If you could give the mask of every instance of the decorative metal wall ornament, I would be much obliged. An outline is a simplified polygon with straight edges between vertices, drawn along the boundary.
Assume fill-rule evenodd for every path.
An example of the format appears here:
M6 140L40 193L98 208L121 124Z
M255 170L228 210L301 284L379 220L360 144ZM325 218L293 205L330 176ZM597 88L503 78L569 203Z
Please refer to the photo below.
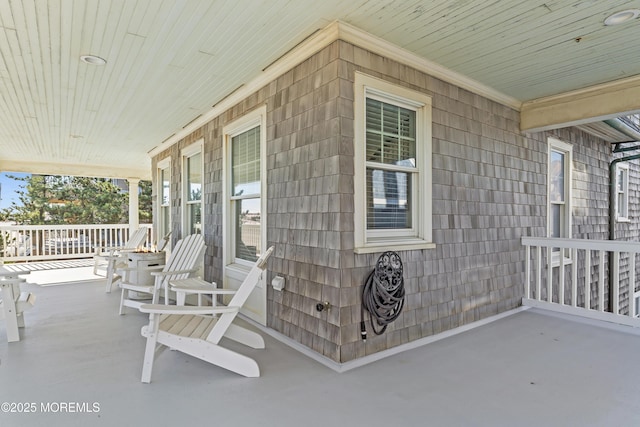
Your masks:
M367 335L365 321L365 310L369 312L369 317L372 329L377 335L381 335L390 323L397 319L403 307L405 295L403 273L403 265L399 255L395 252L387 251L379 257L375 267L367 278L363 287L361 313L361 338L366 341ZM380 327L378 330L376 324Z

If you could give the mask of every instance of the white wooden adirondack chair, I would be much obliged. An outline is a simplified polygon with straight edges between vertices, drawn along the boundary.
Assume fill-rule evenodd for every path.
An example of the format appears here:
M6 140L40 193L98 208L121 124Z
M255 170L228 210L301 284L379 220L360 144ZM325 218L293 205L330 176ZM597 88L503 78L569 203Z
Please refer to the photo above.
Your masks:
M219 342L223 336L253 348L260 349L265 347L264 340L259 334L232 323L239 311L258 282L266 265L267 260L273 251L271 246L257 261L227 306L169 306L145 304L140 307L140 311L150 314L149 324L142 328L142 335L147 338L142 375L142 383L150 383L155 354L167 347L190 355L247 377L258 377L260 373L258 365L253 359L220 346ZM220 289L221 293L227 294L231 291Z
M111 292L113 284L119 281L121 277L115 274L117 269L126 265L126 254L134 251L143 244L147 236L147 228L139 228L131 235L126 243L121 247L110 247L100 248L94 257L94 267L93 274L98 275L98 270L104 270L107 279L106 288L107 293Z
M169 281L174 280L183 279L191 276L198 271L201 259L206 247L202 235L198 234L192 234L178 241L165 265L142 268L128 267L124 267L117 270L123 274L120 286L122 290L120 308L119 314L124 314L124 306L138 308L143 304L141 301L128 298L129 291L136 292L139 294L148 294L153 304L157 304L161 291L164 290L164 300L167 305L169 301ZM155 277L154 285L142 285L130 282L130 278L133 271L150 271L150 274Z
M20 286L26 280L17 276L30 273L28 272L22 272L18 273L6 271L0 267L0 320L4 319L6 324L7 338L8 342L20 341L19 328L25 328L24 317L24 312L35 304L35 295L26 291L21 291Z

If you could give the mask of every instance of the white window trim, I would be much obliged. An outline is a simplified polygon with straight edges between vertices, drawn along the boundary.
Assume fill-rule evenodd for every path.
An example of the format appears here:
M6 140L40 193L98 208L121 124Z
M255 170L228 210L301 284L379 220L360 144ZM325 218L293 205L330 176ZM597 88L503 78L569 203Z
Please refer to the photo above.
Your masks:
M640 304L638 304L640 299L640 291L638 291L633 293L633 300L632 302L633 306L629 309L634 311L632 311L634 319L635 318L640 318Z
M171 187L172 176L173 174L171 168L171 157L168 157L159 161L158 162L156 167L157 191L157 215L158 221L157 225L156 232L157 239L162 239L165 235L161 233L160 229L162 222L162 217L161 213L163 205L162 201L163 199L163 183L161 177L161 171L167 169L169 170L170 185ZM169 194L169 223L171 227L171 188ZM170 229L165 232L171 231ZM159 244L161 242L156 242Z
M354 177L354 253L371 253L386 250L414 250L435 248L432 238L432 126L431 96L360 73L356 71L355 76L354 128L355 132ZM416 110L416 167L418 171L418 185L413 195L417 199L411 201L415 209L412 233L408 236L401 236L407 232L391 230L385 233L368 233L366 227L366 168L365 146L366 142L365 109L367 96L394 103Z
M181 187L182 223L181 221L183 237L186 237L187 229L187 207L188 203L187 190L188 180L186 166L187 168L187 159L199 153L201 154L202 188L204 189L204 154L203 149L204 143L204 139L202 138L181 150L181 170L182 178ZM204 219L205 213L202 205L204 197L204 191L203 192L200 200L201 208L201 224L205 223ZM205 230L200 230L203 235Z
M262 245L266 245L267 240L267 188L266 184L267 178L266 143L266 117L267 111L266 105L256 109L235 121L223 127L223 151L224 167L222 179L223 215L223 264L225 268L225 274L235 277L241 281L254 263L235 258L234 254L235 242L235 236L232 225L233 217L230 200L231 171L231 152L230 148L231 138L255 127L260 126L260 169L261 189L260 193L261 215L261 239Z
M550 190L551 168L551 151L563 152L565 155L565 174L564 178L565 192L565 215L561 220L568 235L560 237L570 239L572 236L572 207L573 209L572 196L573 146L553 137L548 137L547 170L547 235L551 236L551 204ZM571 251L567 250L563 255L563 266L571 264L573 261L569 255ZM552 254L552 267L556 267L560 265L559 251Z
M630 222L629 213L629 182L630 178L629 171L629 165L626 163L618 163L616 166L614 187L615 189L615 199L614 203L615 213L615 217L618 222ZM623 192L621 193L618 190L618 178L620 170L625 170L625 175L624 173L625 179L623 185ZM622 213L618 211L619 201L619 197L622 195L624 199L625 209L626 207L626 212Z

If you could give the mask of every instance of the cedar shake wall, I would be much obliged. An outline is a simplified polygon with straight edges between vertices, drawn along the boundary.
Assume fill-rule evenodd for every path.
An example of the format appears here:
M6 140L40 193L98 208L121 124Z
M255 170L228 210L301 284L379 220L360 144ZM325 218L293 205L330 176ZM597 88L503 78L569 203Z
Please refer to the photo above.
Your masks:
M521 236L546 236L547 180L547 135L553 135L574 146L574 195L584 194L584 200L575 202L574 232L582 237L606 238L607 171L610 147L591 136L572 129L524 135L519 131L519 112L343 41L335 42L281 76L174 147L156 157L153 164L170 154L172 158L172 209L174 230L180 230L180 149L204 135L204 232L207 245L205 279L222 282L222 127L261 105L267 105L267 217L267 245L275 245L276 251L269 264L268 284L276 274L286 277L286 289L280 293L268 286L267 326L337 362L345 362L495 315L520 306L524 288L524 249L520 243ZM433 97L433 181L432 188L434 249L398 252L404 264L406 300L403 312L381 337L373 334L370 327L367 343L360 341L360 299L361 285L381 253L358 255L354 253L353 181L354 169L354 74L356 70L427 94ZM315 304L327 300L332 308L317 313Z

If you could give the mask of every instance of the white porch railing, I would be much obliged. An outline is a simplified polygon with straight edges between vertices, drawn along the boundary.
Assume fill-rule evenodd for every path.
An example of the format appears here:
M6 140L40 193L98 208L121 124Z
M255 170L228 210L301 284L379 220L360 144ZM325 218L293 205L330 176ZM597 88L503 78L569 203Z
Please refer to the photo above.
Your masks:
M0 260L7 261L34 261L79 258L91 258L99 248L114 246L121 246L129 239L129 224L102 224L95 225L0 225ZM150 224L144 224L139 226L148 228L147 245L149 248L153 241L152 228Z
M640 243L624 241L545 238L523 237L522 242L526 249L525 276L525 289L523 305L548 309L636 327L640 327L640 319L635 317L636 309L636 254L640 253ZM610 299L612 310L607 310ZM611 271L608 270L611 261Z

